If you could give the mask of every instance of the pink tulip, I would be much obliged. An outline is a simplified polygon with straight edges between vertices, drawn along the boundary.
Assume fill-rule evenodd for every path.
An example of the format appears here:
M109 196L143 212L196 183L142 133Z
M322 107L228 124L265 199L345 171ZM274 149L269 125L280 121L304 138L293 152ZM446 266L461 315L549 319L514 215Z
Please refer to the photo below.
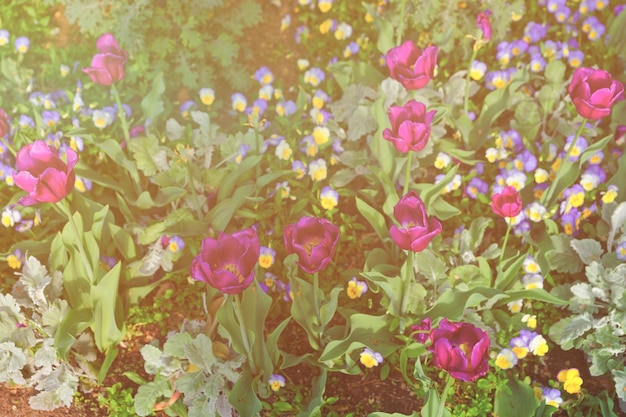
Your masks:
M107 33L101 36L97 42L97 47L100 53L96 54L92 59L90 67L83 69L83 72L87 73L95 83L106 86L109 86L118 81L122 80L125 76L125 71L124 66L129 54L125 51L121 50L115 38L112 34Z
M284 234L284 241L287 254L296 253L299 259L298 264L306 273L315 273L325 268L330 262L335 253L340 234L339 228L326 219L314 217L302 217L297 223L288 225L285 229Z
M393 225L390 229L390 234L394 242L402 249L417 252L424 250L435 236L441 233L442 226L439 220L433 217L428 218L424 204L414 191L408 191L394 207L394 217L399 222L400 226Z
M488 366L490 340L486 332L469 323L457 322L451 322L445 317L439 324L437 328L432 330L430 334L431 344L428 349L433 355L433 365L446 371L453 377L467 382L471 382L485 375L488 371Z
M497 193L492 196L492 201L491 205L492 211L502 217L515 217L521 212L522 206L521 198L515 187L509 186L505 186L501 193Z
M391 124L391 129L385 129L383 132L384 139L390 141L399 152L406 153L409 151L419 151L425 147L429 139L431 130L430 125L437 111L426 112L426 106L422 103L411 100L401 107L393 106L389 108L388 114Z
M624 86L619 80L614 80L611 74L604 70L596 70L591 68L579 67L574 73L568 91L578 113L583 117L590 120L596 120L610 115L613 104L622 99L623 97Z
M480 12L477 16L477 25L483 33L483 37L486 42L488 42L491 40L492 32L491 21L490 23L491 10L487 10Z
M410 90L418 89L423 87L434 77L434 73L437 61L438 48L435 46L426 47L423 51L416 47L412 41L408 40L401 45L393 48L388 51L386 55L386 61L390 72L390 76L400 82L406 88Z
M257 232L250 228L231 234L219 233L217 239L208 237L203 240L200 253L193 259L190 270L190 274L193 279L205 282L225 294L238 294L244 291L254 280L254 270L260 254L260 247Z
M26 145L19 150L16 157L16 168L17 172L14 177L16 185L30 194L19 199L18 203L25 206L46 202L58 202L67 196L74 189L75 177L73 169L79 159L77 153L70 148L66 149L67 163L59 157L58 151L40 139L31 144Z

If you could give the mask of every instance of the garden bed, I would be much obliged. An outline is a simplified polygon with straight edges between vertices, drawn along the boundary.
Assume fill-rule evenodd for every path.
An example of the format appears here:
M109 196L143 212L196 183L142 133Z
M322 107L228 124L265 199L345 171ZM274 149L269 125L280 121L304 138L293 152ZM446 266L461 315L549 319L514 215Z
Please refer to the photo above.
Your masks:
M626 101L624 97L626 34L624 5L574 0L450 2L296 0L98 3L12 1L0 15L0 165L3 241L0 251L0 375L1 415L277 416L462 417L617 416L626 413L625 333L626 323Z

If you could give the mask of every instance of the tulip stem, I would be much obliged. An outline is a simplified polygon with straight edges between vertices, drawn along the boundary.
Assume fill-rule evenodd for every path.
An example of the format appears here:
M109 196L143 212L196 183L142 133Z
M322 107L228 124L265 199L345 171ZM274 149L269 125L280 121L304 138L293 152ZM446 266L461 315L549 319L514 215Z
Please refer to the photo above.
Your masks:
M323 346L322 339L322 321L320 311L320 307L318 294L319 290L319 272L314 272L313 277L313 298L318 326L319 326L317 330L319 342L320 347Z
M476 58L479 49L473 48L472 57L471 55L469 66L466 75L465 85L464 100L464 115L468 117L469 109L469 98L470 80L471 70L473 63ZM466 140L468 138L463 138Z
M412 157L413 152L414 151L410 150L407 153L406 164L405 179L403 189L403 195L406 195L409 189L409 185L411 177L411 173Z
M401 11L399 17L400 15L400 21L397 33L396 34L396 46L400 45L403 35L405 23L405 13L407 0L401 0L401 5L400 3Z
M453 378L449 375L448 374L446 384L440 398L439 406L437 412L436 417L442 417L444 413L445 407L445 403L447 399L448 393L449 392L451 387L454 382L454 378Z
M511 216L504 219L507 220L505 219L509 219L509 221L507 221L507 229L505 234L504 241L499 259L499 264L501 264L504 255L508 240L511 228L510 220L511 221L512 220Z
M0 140L4 143L6 147L15 158L17 155L16 151L15 150L12 146L4 137L0 137Z
M124 109L118 92L114 84L111 86L114 98L118 108L118 116L122 124L123 133L127 144L129 143L130 139L128 126L126 118Z
M238 320L241 333L242 340L244 347L250 366L253 375L256 374L256 368L249 341L247 333L247 328L245 324L245 321L241 304L240 294L235 294L233 298L234 298L234 306L236 315Z
M402 296L400 308L400 332L403 333L405 326L405 318L408 301L410 293L411 284L414 279L414 252L408 249L407 254L406 265L406 269L405 274L403 278L403 283Z
M574 149L583 130L588 119L583 118L582 122L573 139L570 145L567 153L565 157L561 162L559 166L555 175L554 179L547 190L541 195L540 203L545 206L545 204L551 200L554 186L559 183L559 176L565 164L569 163L569 159L572 154Z
M53 205L53 207L58 208L61 212L61 213L67 217L69 223L73 230L75 237L76 246L91 284L94 284L94 273L93 268L89 263L83 243L83 236L80 234L69 205L65 199L63 199L57 204Z

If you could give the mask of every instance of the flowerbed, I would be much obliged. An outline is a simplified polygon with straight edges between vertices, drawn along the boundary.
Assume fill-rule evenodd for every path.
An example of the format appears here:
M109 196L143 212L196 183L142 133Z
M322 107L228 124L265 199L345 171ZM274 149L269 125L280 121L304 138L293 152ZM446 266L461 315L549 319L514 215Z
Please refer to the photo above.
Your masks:
M624 6L602 1L431 2L423 8L405 0L360 4L329 0L202 2L189 6L138 1L130 5L101 4L87 16L83 1L71 0L63 9L14 1L0 21L0 137L2 220L6 236L1 250L3 286L0 304L0 383L36 389L28 404L34 411L67 408L94 389L103 393L101 404L111 415L366 415L479 416L619 415L626 412L624 353L626 222L624 69L626 42ZM401 408L368 400L345 407L334 393L352 381L367 381L383 392L407 394ZM121 371L130 344L141 352L142 366ZM552 352L572 352L570 362L551 359Z

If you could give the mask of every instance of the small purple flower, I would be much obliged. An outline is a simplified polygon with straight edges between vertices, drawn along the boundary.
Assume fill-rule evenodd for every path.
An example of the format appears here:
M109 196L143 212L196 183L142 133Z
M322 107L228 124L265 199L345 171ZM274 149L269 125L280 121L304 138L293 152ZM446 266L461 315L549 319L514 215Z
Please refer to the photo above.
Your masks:
M568 55L568 61L569 65L573 68L578 68L582 63L584 58L584 54L582 51L578 50L573 50L575 51L570 51Z
M483 180L478 177L473 177L469 182L465 189L466 193L470 198L475 199L477 198L479 194L486 194L489 189L489 184Z
M547 25L545 25L534 22L530 21L532 22L528 22L524 30L524 40L528 43L535 43L542 39L546 37L547 31Z
M27 53L29 49L30 44L30 40L26 37L20 37L15 40L15 48L18 53L23 54Z
M265 85L270 84L274 81L274 77L271 71L267 66L263 66L256 71L254 75L255 80L261 84L261 85Z

